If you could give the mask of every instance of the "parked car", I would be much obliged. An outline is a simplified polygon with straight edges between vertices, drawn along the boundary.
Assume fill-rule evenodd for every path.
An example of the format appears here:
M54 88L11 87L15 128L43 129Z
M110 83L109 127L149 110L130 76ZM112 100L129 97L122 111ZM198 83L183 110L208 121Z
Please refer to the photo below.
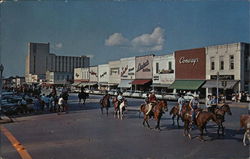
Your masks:
M144 92L141 91L137 91L133 92L131 96L134 97L142 97L142 93Z
M122 94L124 95L122 96L127 96L128 97L132 95L133 91L129 90L128 90Z
M179 96L177 93L170 93L163 95L163 99L171 100L176 101L178 100Z

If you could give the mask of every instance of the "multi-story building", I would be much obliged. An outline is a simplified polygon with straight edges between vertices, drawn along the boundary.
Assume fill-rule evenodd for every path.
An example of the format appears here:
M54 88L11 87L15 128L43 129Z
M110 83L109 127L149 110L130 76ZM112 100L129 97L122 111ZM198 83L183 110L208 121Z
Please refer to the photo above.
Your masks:
M101 64L103 65L98 65L98 81L99 89L102 90L109 90L109 83L108 85L109 81L109 74L110 76L109 71L109 64Z
M210 46L206 47L206 79L207 81L203 87L206 88L206 94L217 94L217 86L220 94L221 93L231 94L235 92L245 91L250 92L250 44L239 42L241 43L236 43L220 45ZM217 82L217 77L219 78Z
M126 89L130 89L132 88L132 84L131 84L132 82L135 78L135 57L130 57L128 58L121 58L120 61L121 62L120 65L120 71L121 81L119 85L118 86L119 88L124 90Z
M205 82L206 76L206 63L205 48L197 48L195 49L181 50L175 51L175 79L174 83L168 88L174 89L174 92L178 91L187 92L197 93L200 92L204 95L205 94L205 90L201 88L202 84Z
M41 79L45 80L47 71L52 72L67 72L72 74L71 77L72 80L74 69L75 68L79 68L88 67L89 65L89 57L83 56L78 57L74 56L58 56L54 54L50 53L50 44L48 43L29 43L28 46L28 54L26 58L26 64L25 77L27 82L32 82L32 78L31 80L32 75L36 75L40 78L37 80Z
M173 54L169 54L161 56L155 56L153 60L153 82L152 86L154 90L162 91L166 92L168 87L174 82L175 78L175 63L174 54L172 53Z
M137 56L135 60L135 80L132 81L132 85L134 85L134 89L137 90L149 90L152 83L153 73L153 61L154 55L148 55L144 56Z

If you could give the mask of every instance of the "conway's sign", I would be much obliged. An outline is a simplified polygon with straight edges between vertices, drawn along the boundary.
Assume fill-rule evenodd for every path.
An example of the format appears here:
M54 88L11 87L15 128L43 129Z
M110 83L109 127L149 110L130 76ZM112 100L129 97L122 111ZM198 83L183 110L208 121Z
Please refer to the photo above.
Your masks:
M179 62L181 64L193 64L194 65L199 62L199 58L191 58L189 59L184 57L180 57Z

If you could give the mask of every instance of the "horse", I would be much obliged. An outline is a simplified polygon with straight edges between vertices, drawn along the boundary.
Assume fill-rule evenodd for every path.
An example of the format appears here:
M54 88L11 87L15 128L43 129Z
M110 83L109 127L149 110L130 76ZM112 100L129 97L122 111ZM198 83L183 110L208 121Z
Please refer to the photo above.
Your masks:
M88 98L88 94L84 92L79 92L78 96L79 102L80 104L82 99L83 101L82 105L83 103L85 106L86 98Z
M127 105L127 100L126 99L122 99L124 100L119 104L121 105L118 105L118 101L117 97L114 97L112 100L112 102L114 106L114 117L117 117L119 119L120 117L121 121L123 119L123 115L125 110L125 108Z
M179 112L179 106L177 105L173 107L170 112L170 115L172 115L172 119L173 123L172 122L173 127L175 124L175 120L174 122L175 117L177 117L177 121L178 129L180 127L179 124L179 119L181 116Z
M221 135L224 136L224 130L223 121L224 123L225 119L224 120L226 112L227 114L232 115L230 108L228 104L223 104L222 106L215 108L213 113L215 114L217 119L218 119L219 123L218 127L217 134L220 135L220 130L222 131Z
M243 128L245 132L243 138L243 144L244 146L248 145L246 144L246 140L247 138L250 143L250 115L248 114L244 114L240 116L240 128Z
M203 130L205 129L207 122L211 120L217 124L218 126L220 123L216 117L215 113L209 112L198 110L198 112L196 116L196 123L195 123L199 130L200 130L200 134L199 139L202 141L204 141L203 136ZM181 113L183 113L182 118L182 119L184 123L184 136L188 136L190 140L191 139L192 139L190 132L192 128L192 112L191 110L187 108L186 110ZM185 105L181 108L190 107L189 105ZM218 131L217 132L218 134Z
M100 100L101 110L102 115L103 113L103 108L106 108L106 113L108 117L108 110L110 106L110 102L109 98L110 100L110 96L108 93L107 95L103 95L105 96Z
M160 127L160 121L162 116L165 111L168 111L167 102L163 100L159 101L155 104L155 105L152 110L148 115L146 114L148 110L148 108L146 104L141 104L140 108L140 112L143 112L144 115L143 126L145 126L145 121L147 124L148 128L150 128L150 126L148 122L148 121L152 116L157 122L157 126L156 124L155 129L161 130Z

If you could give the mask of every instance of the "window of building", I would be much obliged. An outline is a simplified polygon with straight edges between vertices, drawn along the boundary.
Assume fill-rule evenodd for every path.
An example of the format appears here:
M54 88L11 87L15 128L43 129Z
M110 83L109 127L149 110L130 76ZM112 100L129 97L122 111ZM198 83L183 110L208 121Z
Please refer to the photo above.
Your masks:
M229 58L229 65L231 66L229 66L232 71L234 68L234 55L230 55Z
M214 57L211 57L210 60L210 64L211 68L209 69L214 70L215 70L215 66Z
M172 62L168 62L168 66L169 70L172 70Z
M159 73L159 63L156 63L156 73Z
M220 56L219 61L220 66L220 70L224 70L224 57L222 56Z

